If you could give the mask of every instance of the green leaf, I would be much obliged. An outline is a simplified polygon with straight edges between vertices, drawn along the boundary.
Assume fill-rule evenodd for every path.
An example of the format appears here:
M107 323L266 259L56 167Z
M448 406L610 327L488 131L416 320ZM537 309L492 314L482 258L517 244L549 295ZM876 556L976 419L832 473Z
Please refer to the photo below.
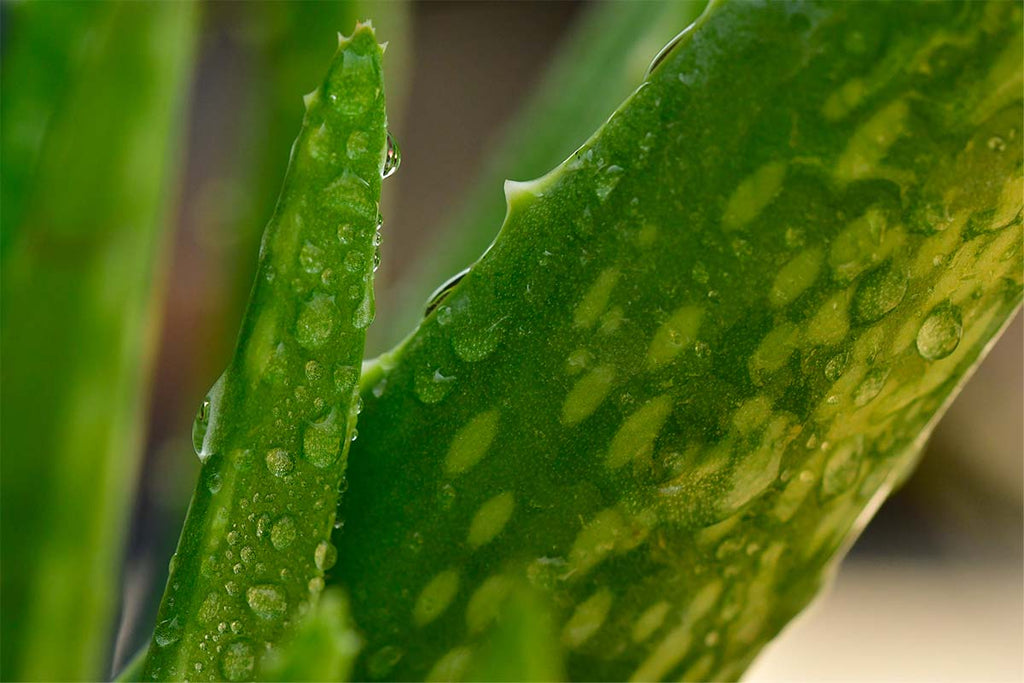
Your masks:
M323 574L334 562L335 550L329 541L350 440L354 438L358 407L357 386L366 330L374 315L372 281L378 238L381 177L386 155L386 126L380 47L369 24L358 24L352 38L339 38L339 49L322 85L306 97L307 110L276 210L264 237L256 281L233 359L200 408L193 430L194 449L204 463L172 566L145 667L146 679L249 679L258 674L263 644L278 641L289 623L311 605L323 587Z
M113 3L95 9L43 4L14 8L18 36L4 56L2 322L3 376L0 406L3 415L0 532L2 539L2 679L7 680L95 679L105 674L106 651L119 594L118 572L141 445L156 310L154 282L170 193L175 183L181 124L193 53L196 14L194 5ZM37 81L49 62L53 71ZM29 80L41 87L20 89Z
M292 637L280 645L269 655L262 674L262 680L283 682L324 681L346 681L362 643L351 622L347 600L338 589L333 588L324 592L309 614L305 615L295 629Z
M336 580L350 589L353 611L368 642L356 678L418 679L451 654L480 647L487 633L473 628L468 614L495 578L524 579L551 591L569 679L735 679L766 642L813 597L837 559L886 495L913 467L931 427L1021 300L1022 72L1021 7L1003 3L741 3L714 5L600 132L564 164L538 181L507 185L508 215L495 245L404 344L363 373L362 436L351 453Z
M500 578L491 584L485 595L488 599L479 601L466 615L475 623L493 619L494 625L481 647L474 652L467 649L465 678L474 681L555 681L564 680L561 650L548 605L542 592L522 583L517 584ZM427 680L449 680L460 677L444 674L459 673L444 665L450 662L460 663L458 656L449 654L446 663L443 659L435 665Z
M505 133L468 193L439 238L435 240L397 287L391 307L382 306L380 318L370 331L368 344L373 346L375 337L392 344L403 336L422 316L425 294L451 275L473 263L493 240L507 208L499 188L505 177L532 178L542 174L566 158L597 129L643 77L657 50L695 19L707 0L674 0L670 2L610 2L591 5L577 27L559 49L541 84Z

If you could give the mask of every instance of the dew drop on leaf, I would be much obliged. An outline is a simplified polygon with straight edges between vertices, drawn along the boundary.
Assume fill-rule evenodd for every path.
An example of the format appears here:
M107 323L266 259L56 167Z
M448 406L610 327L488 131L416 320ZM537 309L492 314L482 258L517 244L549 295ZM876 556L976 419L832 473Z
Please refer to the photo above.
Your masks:
M255 659L253 648L246 641L237 641L227 645L224 649L220 662L221 674L229 681L241 681L251 679L255 666Z
M294 469L294 461L291 455L283 449L271 449L266 456L266 464L268 469L274 476L283 477L289 474Z
M246 592L246 600L250 608L259 617L267 620L276 619L282 616L287 608L287 600L283 591L280 587L274 584L260 584L250 587Z
M326 540L320 542L315 549L314 558L316 567L321 571L326 571L333 567L337 558L337 552L335 546Z
M919 329L916 339L916 346L919 353L924 359L932 361L947 357L958 347L962 333L962 321L959 309L950 305L941 305L930 312Z
M291 517L286 515L277 520L273 525L270 532L271 542L274 547L278 550L284 550L295 540L296 534L296 526L294 521Z
M400 166L401 160L401 155L399 147L393 135L388 130L387 137L387 145L382 177L387 178L394 174Z

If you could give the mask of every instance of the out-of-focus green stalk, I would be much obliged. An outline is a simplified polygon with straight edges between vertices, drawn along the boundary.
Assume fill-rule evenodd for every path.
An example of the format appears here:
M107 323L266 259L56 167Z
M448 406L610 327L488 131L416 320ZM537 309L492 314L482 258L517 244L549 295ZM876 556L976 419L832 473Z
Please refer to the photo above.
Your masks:
M318 681L348 681L355 658L361 647L361 641L351 620L348 601L339 589L333 588L324 592L318 601L296 627L293 636L281 644L269 657L261 677L265 681L289 682Z
M96 30L114 7L98 3L52 2L42 6L32 3L9 4L7 8L7 24L0 70L4 92L3 105L0 109L0 153L3 165L3 181L0 187L0 247L5 251L20 224L20 218L29 190L40 148L53 113L81 61L83 51Z
M3 363L2 404L2 661L0 675L5 680L48 679L96 679L102 675L117 597L119 566L128 509L137 468L156 309L153 282L172 187L193 52L196 6L190 3L121 3L103 8L82 44L81 62L61 91L32 173L4 166L5 201L9 173L19 177L17 196L24 206L16 229L4 224L2 335ZM27 35L45 35L55 8L41 3L25 7L16 29ZM3 104L13 110L23 91L5 87ZM28 164L32 153L17 157Z
M396 287L391 301L381 306L378 319L367 340L369 353L391 347L421 319L427 294L449 276L476 261L494 238L506 212L505 197L500 188L504 179L525 180L539 177L562 161L588 138L635 88L658 51L697 17L707 0L673 0L669 2L611 2L594 5L564 44L537 91L515 118L450 221L410 273Z

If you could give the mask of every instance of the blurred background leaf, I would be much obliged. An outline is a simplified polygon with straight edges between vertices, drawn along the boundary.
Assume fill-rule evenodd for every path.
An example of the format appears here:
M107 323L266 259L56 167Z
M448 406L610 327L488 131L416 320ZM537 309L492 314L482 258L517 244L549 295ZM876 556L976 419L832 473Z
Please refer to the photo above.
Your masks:
M116 615L122 547L145 423L146 397L158 309L154 276L168 263L159 256L177 177L183 109L192 59L196 6L188 3L115 3L88 6L34 3L19 6L13 20L19 36L4 63L4 168L5 206L3 266L2 505L3 679L94 679L103 676L112 619ZM7 90L8 73L34 85Z

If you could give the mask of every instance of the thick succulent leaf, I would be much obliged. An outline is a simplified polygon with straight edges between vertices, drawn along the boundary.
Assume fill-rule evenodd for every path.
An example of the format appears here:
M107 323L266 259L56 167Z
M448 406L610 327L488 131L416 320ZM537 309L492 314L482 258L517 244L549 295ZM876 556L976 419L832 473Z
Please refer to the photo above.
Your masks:
M371 17L379 39L389 44L384 70L392 112L405 80L409 3L396 0L340 0L332 2L273 2L217 5L217 19L224 29L235 33L243 46L252 77L246 80L246 116L241 119L227 175L232 178L234 190L228 193L232 201L219 201L214 215L207 216L210 231L222 231L217 242L231 245L222 264L229 277L226 284L229 294L223 311L208 322L224 327L224 334L210 336L224 339L223 359L231 352L228 347L249 296L262 229L272 213L286 168L293 136L301 124L303 113L300 94L315 88L317 76L333 55L329 39L336 27L350 26L362 18Z
M386 153L386 128L382 76L382 51L370 26L358 24L352 38L339 39L338 51L322 85L306 97L307 110L277 208L264 236L257 276L234 358L199 410L193 433L194 448L204 463L171 569L144 672L149 679L249 679L258 673L263 644L277 642L291 621L308 609L323 587L323 572L333 564L335 549L329 542L350 439L355 436L358 380L366 329L374 315L372 280L378 234L381 179Z
M333 588L324 592L310 612L303 617L290 638L279 645L268 659L262 673L262 680L284 682L325 681L346 681L362 643L351 621L347 600L339 589Z
M542 83L504 135L449 224L445 226L441 237L432 244L398 285L390 308L382 306L380 320L371 328L368 343L372 348L375 338L391 344L401 338L422 314L425 294L453 274L472 264L493 240L507 208L499 186L506 177L531 178L543 174L563 160L596 130L642 79L658 49L694 20L707 0L673 0L669 2L611 2L592 5L556 55Z
M738 3L713 6L599 133L559 168L537 181L507 186L509 212L496 244L403 345L363 372L362 436L352 451L335 579L350 588L355 618L368 641L356 678L415 680L462 647L472 652L486 637L487 621L472 618L504 579L524 579L550 591L570 679L732 679L813 596L835 560L888 492L911 469L932 424L1021 300L1022 49L1020 5L1001 3Z
M195 31L194 5L116 3L96 8L41 5L11 8L17 33L4 55L2 321L2 491L2 663L0 675L4 680L64 680L102 677L118 593L118 578L125 528L141 445L156 306L154 282L169 196L175 182L183 107L188 86ZM51 56L53 72L36 81Z

